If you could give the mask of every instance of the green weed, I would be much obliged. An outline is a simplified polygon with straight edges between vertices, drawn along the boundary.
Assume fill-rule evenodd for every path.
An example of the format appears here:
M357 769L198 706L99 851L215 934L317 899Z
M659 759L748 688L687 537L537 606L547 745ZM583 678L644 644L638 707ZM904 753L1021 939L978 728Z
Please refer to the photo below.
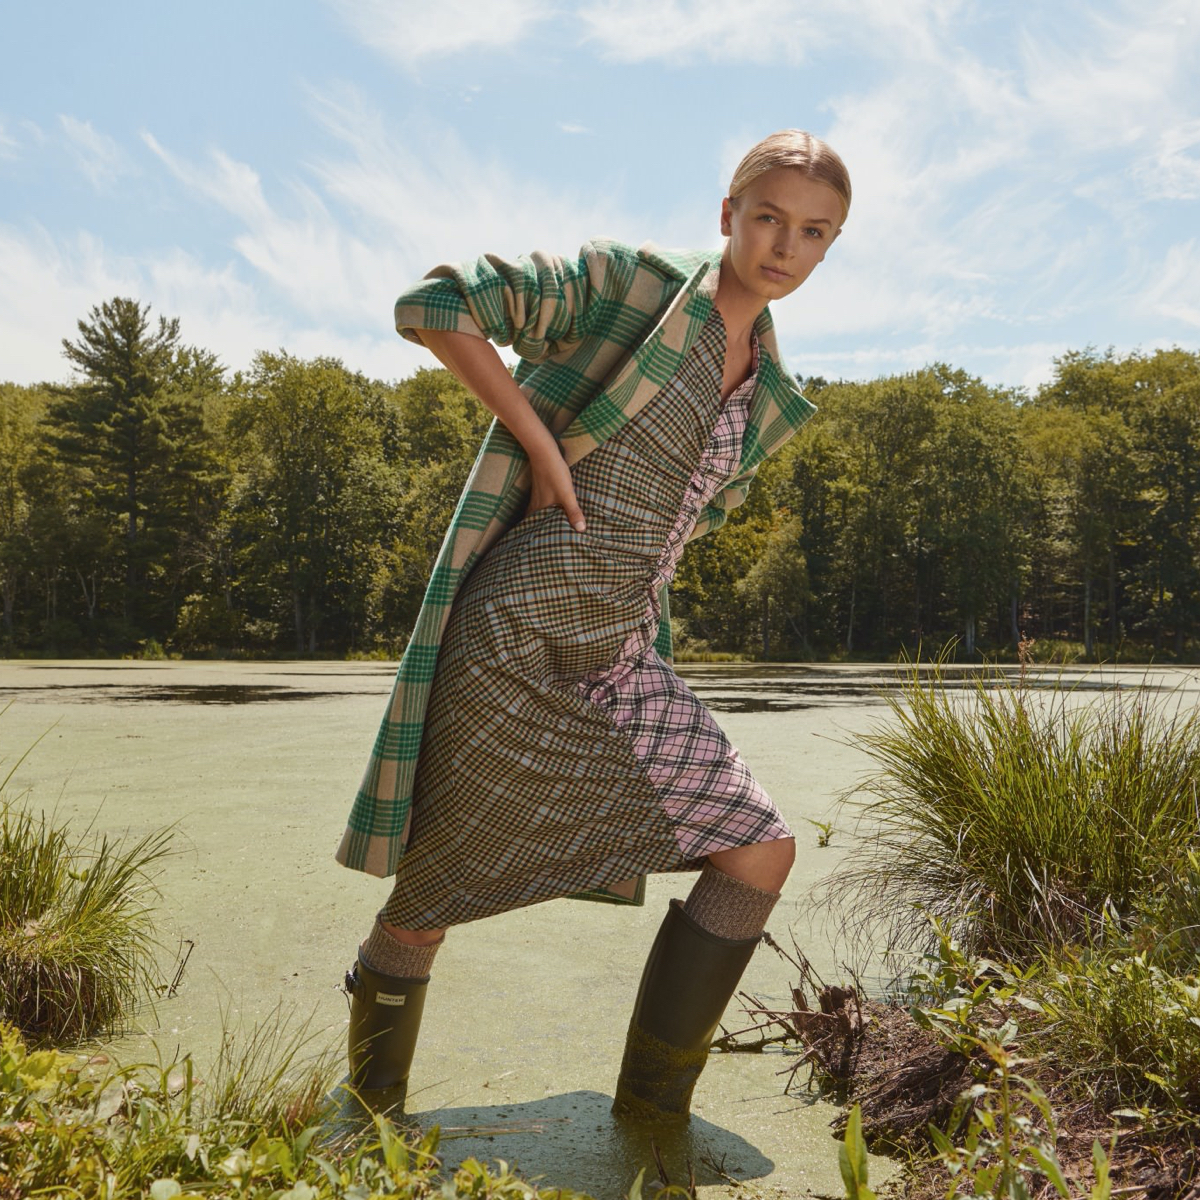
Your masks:
M862 1129L861 1108L856 1104L850 1110L843 1142L839 1148L839 1165L846 1193L847 1200L876 1200L876 1193L869 1188L867 1151Z
M1050 1020L1042 1034L1047 1049L1069 1067L1070 1075L1108 1107L1120 1104L1150 1107L1162 1113L1194 1116L1200 1112L1200 985L1195 977L1176 977L1147 961L1144 956L1108 954L1060 959L1055 972L1044 971L1038 993Z
M1043 1193L1042 1180L1047 1181L1062 1200L1071 1200L1080 1193L1072 1190L1061 1167L1056 1150L1057 1132L1055 1117L1046 1093L1034 1080L1016 1071L1023 1062L1009 1046L985 1037L976 1044L988 1063L985 1077L962 1094L950 1128L966 1127L960 1143L956 1145L946 1133L931 1125L930 1132L937 1156L952 1179L948 1197L1026 1200ZM1090 1191L1091 1200L1108 1200L1111 1190L1108 1158L1098 1141L1093 1143L1094 1183Z
M1058 688L1038 692L997 675L956 691L945 688L937 669L923 676L913 667L899 690L884 694L894 720L854 739L874 761L876 771L842 803L856 809L863 838L827 887L827 898L854 914L859 932L887 930L891 946L929 945L927 914L934 916L967 951L1015 961L1035 957L1041 946L1093 942L1106 922L1129 923L1139 905L1169 878L1180 846L1196 846L1200 828L1200 713L1154 702L1144 693L1115 691L1085 705Z
M243 1076L236 1089L238 1118L229 1116L227 1087L202 1087L186 1060L163 1068L110 1068L102 1073L57 1051L30 1052L12 1027L0 1025L0 1197L49 1195L114 1200L164 1200L197 1195L258 1200L587 1200L569 1190L539 1190L500 1163L493 1169L469 1159L446 1179L437 1156L438 1129L421 1136L399 1132L384 1116L377 1116L354 1143L327 1144L319 1113L301 1113L314 1063L297 1058L295 1036L273 1021L251 1035L251 1058L280 1064L265 1074ZM230 1061L241 1057L240 1049L230 1046ZM296 1113L295 1119L279 1122L279 1114Z
M805 818L807 822L813 826L817 832L817 844L819 848L825 848L829 846L835 829L832 822L825 822L810 818Z

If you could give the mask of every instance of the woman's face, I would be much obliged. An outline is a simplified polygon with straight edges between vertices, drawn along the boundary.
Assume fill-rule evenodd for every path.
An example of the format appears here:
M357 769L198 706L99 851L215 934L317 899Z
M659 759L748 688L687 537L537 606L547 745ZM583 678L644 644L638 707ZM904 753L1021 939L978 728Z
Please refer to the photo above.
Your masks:
M743 289L766 302L783 298L800 286L819 262L838 235L843 217L842 201L832 188L810 179L794 168L777 168L758 176L736 200L723 199L721 214L721 233L730 238L723 261L723 268L731 268Z

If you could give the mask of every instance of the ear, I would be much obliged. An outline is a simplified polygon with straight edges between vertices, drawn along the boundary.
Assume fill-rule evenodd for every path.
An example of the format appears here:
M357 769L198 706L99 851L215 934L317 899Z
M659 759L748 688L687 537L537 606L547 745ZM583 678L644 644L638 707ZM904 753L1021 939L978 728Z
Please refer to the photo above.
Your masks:
M725 237L731 236L732 228L732 203L729 197L725 197L722 201L721 207L720 226L720 233Z

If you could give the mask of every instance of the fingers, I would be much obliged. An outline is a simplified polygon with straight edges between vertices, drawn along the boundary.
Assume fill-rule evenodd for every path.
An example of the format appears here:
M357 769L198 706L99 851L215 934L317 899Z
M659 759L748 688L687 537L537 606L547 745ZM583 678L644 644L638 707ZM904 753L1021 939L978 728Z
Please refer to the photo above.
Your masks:
M545 470L535 470L528 511L532 513L546 507L556 506L561 508L572 527L579 532L586 531L586 522L575 493L569 470L564 462L560 459Z
M573 528L579 532L584 532L586 528L586 522L577 501L572 493L569 503L563 503L562 508Z
M531 497L527 510L528 516L544 508L553 507L560 507L575 531L582 532L586 531L586 521L579 505L573 494L567 499L552 499L545 503Z
M576 531L583 532L586 528L586 522L574 491L573 482L568 472L555 502L561 507L569 522Z

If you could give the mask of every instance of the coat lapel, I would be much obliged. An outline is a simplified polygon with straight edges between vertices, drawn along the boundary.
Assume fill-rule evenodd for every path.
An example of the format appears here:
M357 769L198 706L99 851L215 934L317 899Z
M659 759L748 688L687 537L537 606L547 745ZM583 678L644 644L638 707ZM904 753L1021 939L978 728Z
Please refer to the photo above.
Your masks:
M760 366L758 379L752 395L739 468L744 471L755 467L791 437L803 423L816 412L816 407L804 396L796 379L782 362L769 308L764 308L754 324L760 345Z
M658 322L627 362L566 428L558 438L566 461L573 465L620 429L650 401L670 379L693 344L710 313L719 277L720 257L716 255L702 260L666 309Z

